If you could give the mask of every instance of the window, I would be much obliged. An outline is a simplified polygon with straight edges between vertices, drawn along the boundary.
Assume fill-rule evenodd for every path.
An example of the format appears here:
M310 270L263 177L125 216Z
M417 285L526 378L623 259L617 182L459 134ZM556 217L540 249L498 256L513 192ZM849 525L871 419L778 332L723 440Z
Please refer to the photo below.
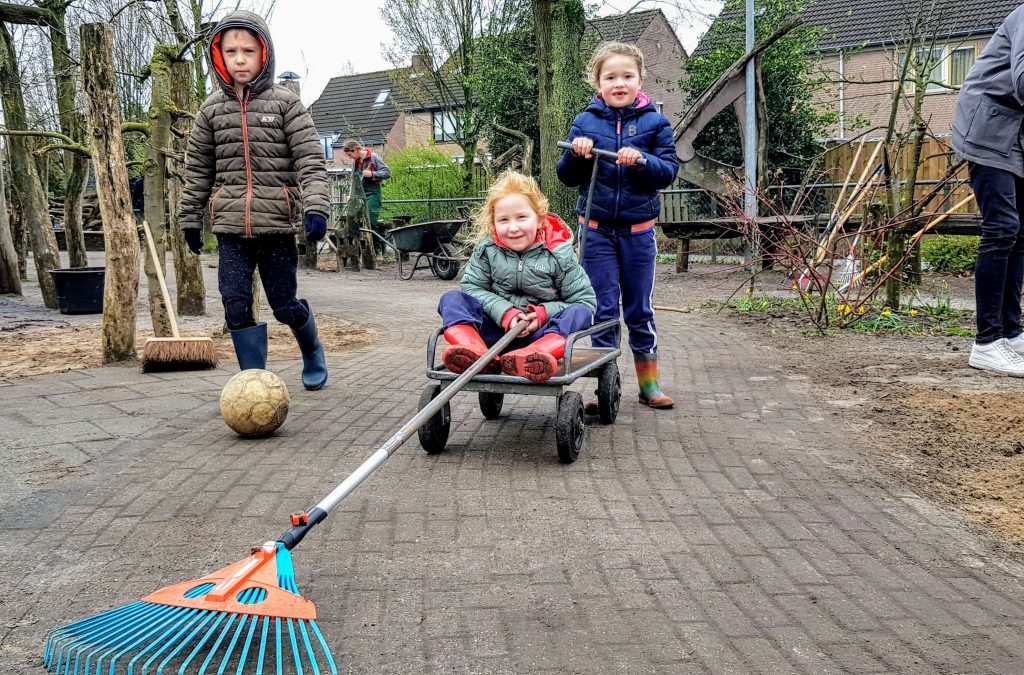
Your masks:
M930 71L927 75L927 92L949 92L961 87L976 59L976 46L952 47L947 46L916 50L916 59L912 66L921 66L930 63ZM915 89L914 79L917 74L911 69L908 73L905 88L906 94L913 94ZM898 77L901 71L906 57L901 55L895 75Z
M320 134L320 141L323 149L324 155L327 160L333 160L333 143L339 138L339 134L325 133L327 134Z
M949 84L954 87L958 88L962 86L966 78L976 59L976 54L977 50L975 46L968 46L955 49L951 51L949 67Z
M457 117L453 113L449 112L436 111L432 113L433 137L435 142L449 142L456 141L461 139L461 132Z
M944 90L943 84L946 80L944 73L946 66L943 56L944 52L943 46L929 49L921 49L915 50L915 58L907 70L905 88L906 94L913 94L916 86L915 81L919 75L924 75L927 84L926 91L930 92ZM902 71L906 57L905 53L900 57L895 75L898 79ZM926 66L930 66L928 74L922 73L918 70Z
M377 96L372 106L373 107L382 107L387 100L390 93L391 89L382 89Z

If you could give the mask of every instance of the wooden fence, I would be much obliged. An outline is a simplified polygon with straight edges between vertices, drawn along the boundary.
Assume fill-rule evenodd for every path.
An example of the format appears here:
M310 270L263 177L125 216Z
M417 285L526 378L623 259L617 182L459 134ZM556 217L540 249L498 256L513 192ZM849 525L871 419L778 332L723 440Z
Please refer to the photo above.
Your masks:
M819 181L842 185L850 174L850 187L854 186L867 169L868 173L883 161L883 151L874 152L881 140L866 140L857 157L859 142L837 144L825 155L824 174ZM918 184L915 190L915 199L923 199L946 175L950 167L958 161L951 149L948 138L927 138L924 143L917 178ZM967 178L966 166L962 166L955 176L956 182L945 187L923 208L927 212L945 210L971 193ZM909 166L909 148L905 148L902 154L898 157L894 168L897 177L901 179L906 176ZM973 200L955 212L977 214L979 209ZM838 197L839 188L830 188L830 201ZM868 167L868 161L872 161L873 167Z

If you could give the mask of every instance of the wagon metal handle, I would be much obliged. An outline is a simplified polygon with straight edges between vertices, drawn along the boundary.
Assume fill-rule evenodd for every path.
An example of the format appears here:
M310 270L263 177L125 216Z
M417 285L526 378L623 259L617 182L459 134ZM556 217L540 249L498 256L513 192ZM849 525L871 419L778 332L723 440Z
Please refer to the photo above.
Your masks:
M591 152L595 155L601 158L611 160L617 160L618 156L617 153L592 147ZM563 149L572 151L573 147L572 144L564 141L559 141L557 144L558 147ZM641 166L646 166L648 162L645 157L640 157L635 164Z

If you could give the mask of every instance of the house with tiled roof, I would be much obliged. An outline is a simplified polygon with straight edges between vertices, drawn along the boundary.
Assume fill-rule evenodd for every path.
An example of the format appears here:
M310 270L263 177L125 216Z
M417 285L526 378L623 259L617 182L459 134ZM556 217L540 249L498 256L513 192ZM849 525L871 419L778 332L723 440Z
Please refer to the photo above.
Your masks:
M801 15L805 24L824 30L819 42L821 71L832 83L816 96L816 103L836 111L839 117L830 134L834 139L843 139L857 133L856 128L887 125L895 82L911 24L921 12L925 14L924 28L919 34L938 63L931 75L922 112L933 134L944 135L951 131L957 92L974 62L1004 18L1020 4L1019 0L820 0L809 0ZM700 55L713 48L712 40L744 40L744 0L728 0L716 21L718 30L708 32L694 53ZM901 124L909 118L910 99L906 96L899 112Z
M331 78L320 96L309 108L323 145L326 157L338 167L345 166L343 154L338 149L347 138L358 138L366 146L385 155L390 151L430 144L454 158L461 158L462 150L455 141L455 127L452 116L439 101L442 97L429 95L433 78L421 75L430 64L415 56L411 67ZM647 74L643 89L673 122L683 113L684 95L678 84L685 76L686 53L661 10L650 10L596 19L588 22L583 42L593 44L603 41L623 41L639 45L644 50ZM459 95L459 87L452 87L452 93Z
M584 43L595 43L607 41L617 41L638 45L644 53L646 74L643 89L655 103L660 105L663 112L674 125L685 110L686 95L679 84L686 79L685 66L688 56L678 37L662 11L657 9L599 18L588 21L584 39Z

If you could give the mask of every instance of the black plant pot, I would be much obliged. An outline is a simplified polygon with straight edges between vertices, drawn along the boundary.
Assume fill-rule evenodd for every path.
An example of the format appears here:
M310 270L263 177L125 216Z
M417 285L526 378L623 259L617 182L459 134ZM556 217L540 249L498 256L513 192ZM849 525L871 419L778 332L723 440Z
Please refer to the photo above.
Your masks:
M105 267L84 267L82 268L69 268L50 270L54 282L57 295L59 312L66 314L92 314L103 313L103 300L105 271Z

